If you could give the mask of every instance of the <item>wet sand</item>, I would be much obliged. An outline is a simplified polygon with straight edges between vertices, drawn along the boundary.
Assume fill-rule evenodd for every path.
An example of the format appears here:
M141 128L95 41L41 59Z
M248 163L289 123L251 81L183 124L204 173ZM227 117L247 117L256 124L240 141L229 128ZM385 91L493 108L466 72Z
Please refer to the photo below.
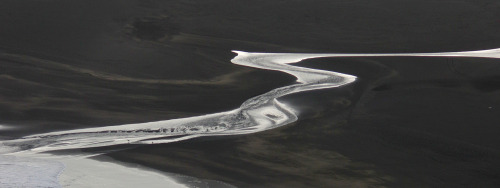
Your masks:
M0 137L9 138L50 131L153 121L213 113L236 108L246 99L293 82L294 78L283 73L253 69L234 65L228 61L235 55L230 50L270 52L315 52L380 53L460 51L499 48L500 3L492 0L431 2L413 1L317 1L313 2L295 1L171 1L137 0L94 2L84 0L72 1L23 1L7 0L0 3L0 21L4 26L0 31L0 124L16 128L0 129ZM115 159L139 164L161 170L206 179L222 181L241 187L322 187L326 186L353 187L385 186L394 187L494 187L499 185L500 156L498 146L500 97L498 60L473 58L381 57L367 58L313 59L299 65L357 75L360 79L350 86L324 91L317 91L285 97L283 101L300 108L300 120L292 125L256 134L230 137L202 138L178 143L138 147L108 154Z
M326 185L345 187L389 186L394 187L451 186L461 187L472 186L494 186L498 184L497 180L500 164L497 159L500 155L495 143L499 141L496 136L500 131L497 127L498 117L494 107L500 105L497 88L489 88L490 92L485 92L476 82L487 77L488 72L497 72L500 67L496 60L480 59L454 59L454 69L450 69L450 58L376 58L372 60L348 58L341 60L316 60L302 64L317 68L329 68L360 76L360 81L351 86L327 91L317 91L284 98L285 103L294 104L304 111L297 122L292 125L260 133L226 138L202 138L179 143L145 146L130 150L108 154L113 158L142 164L155 168L193 176L219 180L241 187L286 187L291 186L306 187L310 186L319 187ZM426 73L416 72L421 67L429 66L434 70ZM473 69L475 73L466 73L472 69L469 63L478 63ZM467 74L466 79L455 71ZM404 60L406 65L397 66ZM383 62L376 66L373 61ZM356 68L347 66L346 61ZM364 65L367 69L357 69Z

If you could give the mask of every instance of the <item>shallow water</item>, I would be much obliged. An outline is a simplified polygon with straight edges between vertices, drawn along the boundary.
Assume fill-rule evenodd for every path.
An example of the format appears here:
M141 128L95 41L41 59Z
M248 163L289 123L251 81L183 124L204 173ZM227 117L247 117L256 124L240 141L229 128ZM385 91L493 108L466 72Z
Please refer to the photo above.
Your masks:
M51 150L50 154L61 153L77 157L82 151L109 156L116 160L85 161L93 165L104 164L125 170L117 160L127 162L127 168L139 164L153 169L198 177L199 187L213 187L205 179L226 182L239 187L496 187L500 184L499 137L500 81L498 59L465 57L458 53L437 57L417 56L368 57L366 53L451 52L498 48L500 43L499 28L500 4L497 0L407 1L378 0L341 1L331 0L306 1L150 0L110 0L101 2L54 0L4 0L0 5L0 79L0 140L12 140L3 153L21 150L41 156L46 154L37 152ZM276 103L255 103L272 107L261 109L271 113L248 112L263 120L241 125L278 125L280 113L296 116L297 120L286 125L251 134L206 136L197 128L183 132L160 130L151 123L153 130L139 130L131 126L131 131L111 130L107 132L90 133L78 132L116 125L137 125L142 123L187 118L199 123L206 114L216 114L209 122L216 122L238 109L247 101L274 89L299 84L294 76L280 71L259 69L231 63L232 49L250 52L279 52L283 54L339 52L347 56L306 59L292 66L349 74L357 77L355 82L341 87L312 90L279 97ZM245 130L221 125L222 131L209 130L207 135L232 134L257 131L262 129ZM44 138L25 139L27 136L54 134ZM123 177L108 177L109 182L128 179ZM154 144L157 137L169 144ZM65 131L76 131L76 135L61 135ZM259 99L266 99L279 93L271 93ZM177 183L190 185L185 181L173 178ZM159 173L171 179L175 174ZM67 151L62 148L85 148ZM240 121L230 117L228 121Z
M297 78L297 83L276 89L245 101L240 108L231 111L195 117L147 123L124 125L56 132L28 136L14 140L5 140L0 142L2 153L8 153L27 150L31 153L59 150L77 149L118 145L125 144L157 144L174 142L204 136L217 136L246 134L264 131L292 123L298 120L297 114L298 110L279 102L278 98L291 94L306 91L338 87L355 81L356 77L350 75L328 71L288 65L307 59L325 57L387 56L424 56L500 58L500 49L487 50L466 52L433 53L401 54L305 54L275 53L252 53L235 51L238 55L231 61L236 64L257 68L281 71L293 75ZM53 182L62 169L53 171L57 174L45 178L41 177L33 178L39 181ZM11 162L15 169L2 169L3 172L12 171L24 173L23 167L16 168L19 163L14 160L6 160ZM78 164L66 161L65 164ZM56 165L48 165L56 167Z

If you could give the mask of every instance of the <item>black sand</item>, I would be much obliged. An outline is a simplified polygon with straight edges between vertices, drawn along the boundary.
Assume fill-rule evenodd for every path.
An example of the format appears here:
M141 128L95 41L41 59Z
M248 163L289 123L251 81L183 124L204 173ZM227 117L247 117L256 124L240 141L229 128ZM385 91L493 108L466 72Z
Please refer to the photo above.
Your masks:
M476 50L500 47L500 3L494 0L472 1L324 1L225 1L221 0L195 1L118 0L114 1L30 1L4 0L0 4L0 124L14 125L20 129L0 130L0 136L13 137L49 131L170 119L223 111L236 108L246 99L292 82L294 78L286 74L240 67L230 63L232 49L269 52L427 52ZM500 151L498 147L500 130L500 65L498 60L473 58L332 58L308 60L299 65L353 74L360 77L359 81L347 87L303 93L281 99L301 110L300 120L292 125L256 134L221 138L202 138L171 144L144 146L108 154L115 159L136 163L162 170L207 179L219 180L241 187L465 187L498 187L500 183Z

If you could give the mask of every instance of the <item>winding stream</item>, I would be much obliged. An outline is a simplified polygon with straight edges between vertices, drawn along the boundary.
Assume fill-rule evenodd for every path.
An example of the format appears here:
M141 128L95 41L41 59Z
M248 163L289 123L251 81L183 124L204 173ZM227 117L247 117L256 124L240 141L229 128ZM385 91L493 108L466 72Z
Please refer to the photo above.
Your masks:
M6 153L23 150L30 150L34 152L69 149L96 147L125 144L153 144L174 142L202 136L227 135L247 134L266 130L289 124L297 120L297 116L291 107L279 102L278 98L290 94L305 91L338 87L351 83L356 80L356 76L329 71L301 67L290 65L306 59L326 57L357 57L380 56L426 56L461 57L500 58L500 49L459 52L433 53L380 54L311 54L289 53L254 53L238 51L233 51L238 55L230 61L239 65L263 69L281 71L297 77L297 82L288 86L277 88L261 95L248 99L239 108L235 110L200 116L162 121L91 128L52 132L27 136L14 140L0 142L0 152Z
M124 178L130 179L137 178L137 174L149 174L150 179L136 179L132 182L155 182L162 186L186 187L169 179L165 179L163 175L139 169L132 169L123 166L110 164L104 165L100 162L87 158L97 154L85 154L62 156L51 155L43 152L57 150L72 149L118 145L123 144L153 144L174 142L202 136L227 135L233 135L254 133L286 125L297 120L298 118L292 107L280 102L279 97L298 92L339 87L356 81L356 76L329 71L301 67L290 65L306 59L326 57L396 56L427 56L500 58L500 49L460 52L438 53L377 54L309 54L287 53L254 53L238 51L233 51L238 55L230 61L239 65L263 69L281 71L295 76L298 80L294 84L274 89L266 93L246 100L240 107L235 110L193 117L153 122L71 130L46 133L26 136L18 139L0 141L0 154L6 154L0 156L0 186L11 187L22 186L41 185L49 187L60 187L62 182L63 186L71 186L88 185L92 183L97 186ZM64 177L59 180L59 176L65 167ZM135 187L131 183L128 187Z

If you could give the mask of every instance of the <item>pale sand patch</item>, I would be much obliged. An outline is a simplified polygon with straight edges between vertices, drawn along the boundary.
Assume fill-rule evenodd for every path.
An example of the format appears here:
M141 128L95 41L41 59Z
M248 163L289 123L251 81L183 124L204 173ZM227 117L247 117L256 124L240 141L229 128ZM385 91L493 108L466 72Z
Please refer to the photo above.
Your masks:
M142 167L134 167L123 165L118 163L108 162L91 159L92 155L85 154L77 155L55 155L44 153L38 153L20 152L7 157L14 157L22 159L30 159L30 161L43 161L45 170L38 172L32 172L37 174L38 179L24 179L25 182L17 182L21 185L37 185L38 182L51 182L51 187L56 185L51 178L43 179L47 173L46 169L56 169L60 164L64 164L64 170L59 175L59 183L61 187L84 188L90 187L125 188L134 188L144 186L154 188L159 187L185 188L186 186L179 183L164 174ZM36 163L27 163L25 168L17 168L11 169L6 173L11 173L12 171L19 172L23 171L30 172ZM17 178L6 178L11 180Z

